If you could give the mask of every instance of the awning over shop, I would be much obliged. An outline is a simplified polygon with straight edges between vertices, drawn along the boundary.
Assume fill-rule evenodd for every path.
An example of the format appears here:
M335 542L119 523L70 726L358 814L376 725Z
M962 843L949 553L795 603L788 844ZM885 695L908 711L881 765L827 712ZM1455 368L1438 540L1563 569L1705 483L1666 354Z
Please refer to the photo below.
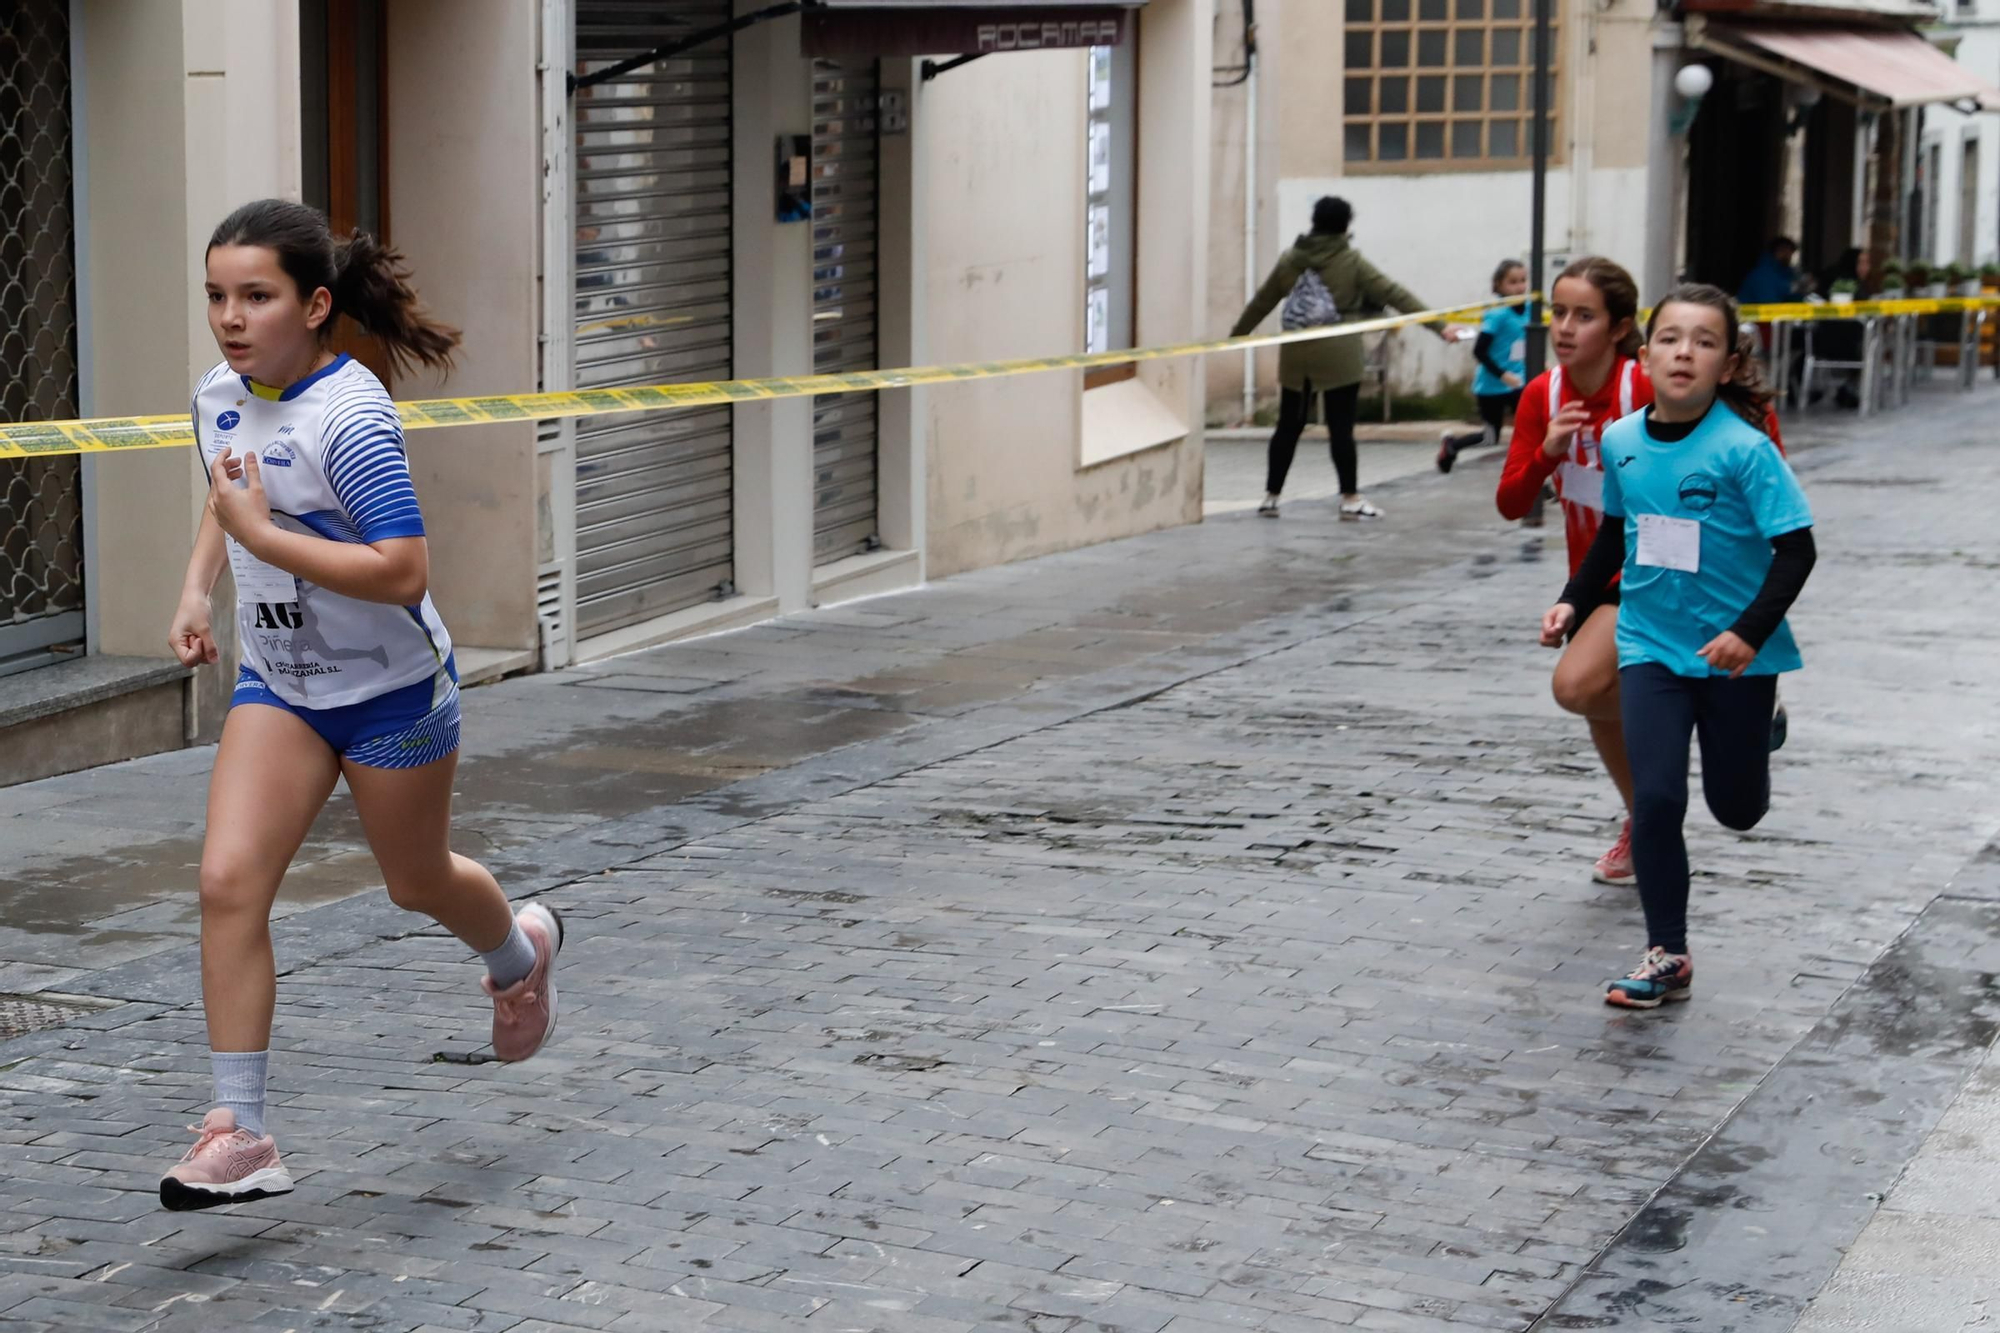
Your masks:
M1791 81L1805 83L1866 107L1897 109L1943 103L1969 110L2000 110L2000 92L1918 34L1907 30L1816 25L1737 23L1711 19L1692 34L1694 45Z
M1114 45L1126 40L1131 12L1144 6L1145 0L1045 0L1024 4L1016 0L835 0L809 0L803 14L803 48L807 55L832 57L871 55L970 55Z

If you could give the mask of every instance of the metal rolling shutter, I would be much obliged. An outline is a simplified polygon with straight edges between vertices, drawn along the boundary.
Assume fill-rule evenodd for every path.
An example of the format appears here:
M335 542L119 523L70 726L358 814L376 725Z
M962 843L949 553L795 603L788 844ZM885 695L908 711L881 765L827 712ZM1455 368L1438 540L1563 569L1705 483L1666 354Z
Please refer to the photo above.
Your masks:
M731 373L731 44L724 39L575 94L575 206L576 388L726 379ZM711 600L733 583L731 409L718 407L578 423L576 434L576 634L588 637ZM586 74L730 18L728 0L583 0L576 7L576 66Z
M814 371L828 373L876 367L877 253L878 74L875 61L814 61L813 163ZM814 399L815 561L822 564L877 547L877 394L861 393Z

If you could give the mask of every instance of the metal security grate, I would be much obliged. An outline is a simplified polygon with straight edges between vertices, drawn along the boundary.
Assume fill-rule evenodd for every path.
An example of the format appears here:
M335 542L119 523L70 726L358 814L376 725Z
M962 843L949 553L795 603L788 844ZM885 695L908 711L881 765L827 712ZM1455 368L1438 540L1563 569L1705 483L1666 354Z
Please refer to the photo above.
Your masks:
M62 1026L101 1006L84 1003L53 1001L34 996L0 995L0 1042L48 1029Z
M815 374L877 369L879 98L878 68L874 61L820 62L814 64L812 196ZM878 418L876 393L825 395L814 399L815 561L826 563L878 547Z
M61 0L18 0L0 8L0 419L12 421L70 417L78 414L68 5ZM0 671L45 660L47 648L83 638L83 528L79 463L73 458L0 463Z
M578 90L574 100L575 282L575 387L586 390L633 384L729 379L732 369L732 47L725 39L643 67L613 81ZM724 596L734 577L732 409L723 406L578 421L575 438L575 639L598 635ZM728 0L580 0L575 9L575 70L580 76L728 21Z

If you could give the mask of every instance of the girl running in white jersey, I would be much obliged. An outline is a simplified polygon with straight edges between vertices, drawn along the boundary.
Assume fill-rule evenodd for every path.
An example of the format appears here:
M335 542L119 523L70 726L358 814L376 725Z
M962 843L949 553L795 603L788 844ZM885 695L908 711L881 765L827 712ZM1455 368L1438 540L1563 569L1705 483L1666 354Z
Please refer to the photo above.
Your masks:
M169 639L186 666L218 663L209 594L226 563L235 575L242 666L212 773L200 876L202 981L216 1095L195 1144L160 1180L161 1203L179 1211L268 1197L293 1189L265 1120L265 1087L276 990L269 918L284 872L339 779L345 778L392 902L435 919L485 959L484 989L494 1002L493 1047L500 1060L526 1060L554 1033L557 1001L553 972L563 933L554 911L532 902L517 914L487 869L449 850L450 806L459 740L459 700L450 639L428 596L428 551L395 407L369 370L326 344L343 314L386 344L393 365L449 368L459 334L425 315L398 255L361 232L336 242L321 214L297 203L268 199L238 208L213 232L205 258L208 322L225 359L199 382L193 421L211 489Z

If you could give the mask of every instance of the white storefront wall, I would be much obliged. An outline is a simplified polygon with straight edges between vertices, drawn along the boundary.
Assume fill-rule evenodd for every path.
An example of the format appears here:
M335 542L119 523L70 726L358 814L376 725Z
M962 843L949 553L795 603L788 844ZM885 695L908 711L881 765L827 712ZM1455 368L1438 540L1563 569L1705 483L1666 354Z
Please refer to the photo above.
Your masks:
M1532 229L1532 176L1528 172L1285 178L1278 186L1280 216L1298 223L1283 234L1287 240L1306 229L1314 200L1330 193L1347 199L1355 209L1354 245L1378 268L1434 307L1487 300L1493 269L1503 257L1528 261ZM1575 174L1568 170L1551 171L1548 178L1546 251L1552 260L1587 253L1605 254L1639 274L1645 259L1647 168L1597 168L1588 177L1587 233L1573 227ZM1419 331L1397 334L1391 373L1396 391L1425 393L1469 374L1468 354Z
M591 638L564 638L574 600L575 529L556 518L572 491L573 453L557 434L542 444L542 619L556 621L545 661L586 660L963 570L1193 520L1200 514L1199 400L1195 365L1154 363L1128 384L1086 394L1075 372L881 393L878 522L883 549L814 566L813 407L803 398L734 407L734 595ZM924 83L909 57L881 61L882 88L903 94L908 122L880 138L878 353L882 367L1077 352L1083 341L1084 52L1004 54ZM812 130L812 70L796 16L747 28L733 38L732 297L735 377L811 373L814 294L811 224L776 221L772 144ZM1205 0L1151 0L1140 24L1137 334L1141 343L1188 341L1201 335L1207 208L1206 174L1184 170L1206 143L1210 42ZM544 133L543 156L556 183L545 196L543 323L560 322L574 279L561 253L576 204L561 187L565 131ZM560 34L572 0L545 0L545 32ZM1105 422L1118 439L1094 452L1091 422ZM562 115L562 104L544 101L545 130ZM559 367L545 362L544 384L561 387ZM736 0L739 15L763 7L754 0Z
M1342 9L1308 0L1269 0L1259 6L1258 143L1255 279L1262 280L1285 247L1309 227L1313 202L1325 194L1346 198L1356 209L1355 246L1377 267L1433 306L1475 302L1488 297L1493 269L1502 258L1529 259L1532 236L1532 174L1529 170L1351 170L1342 157ZM1669 269L1680 210L1680 141L1669 139L1670 83L1680 55L1679 23L1657 20L1653 6L1630 0L1587 5L1557 1L1562 66L1555 75L1557 141L1546 185L1545 251L1552 269L1571 256L1603 253L1657 286ZM1246 220L1241 200L1247 165L1245 89L1240 85L1215 92L1218 131L1211 145L1211 172L1221 184L1211 222L1218 279L1208 291L1208 323L1224 332L1242 306L1242 259L1225 262L1225 251L1241 252ZM1430 393L1471 377L1471 354L1420 331L1392 335L1388 363L1392 393ZM1241 363L1233 361L1227 373L1210 369L1206 412L1212 421L1241 418ZM1265 402L1275 391L1275 355L1258 354L1258 392ZM1224 23L1223 57L1240 51L1240 30ZM1295 58L1306 51L1326 53L1331 62Z
M1924 257L1936 263L1962 262L1976 265L2000 260L2000 115L1985 113L1967 115L1943 106L1928 110L1922 148L1927 162L1934 147L1940 172L1935 191L1937 207L1935 252ZM2000 25L1957 26L1956 60L1993 86L2000 87ZM1978 176L1973 198L1976 213L1971 230L1972 254L1960 254L1965 193L1963 174L1968 141L1974 145Z

